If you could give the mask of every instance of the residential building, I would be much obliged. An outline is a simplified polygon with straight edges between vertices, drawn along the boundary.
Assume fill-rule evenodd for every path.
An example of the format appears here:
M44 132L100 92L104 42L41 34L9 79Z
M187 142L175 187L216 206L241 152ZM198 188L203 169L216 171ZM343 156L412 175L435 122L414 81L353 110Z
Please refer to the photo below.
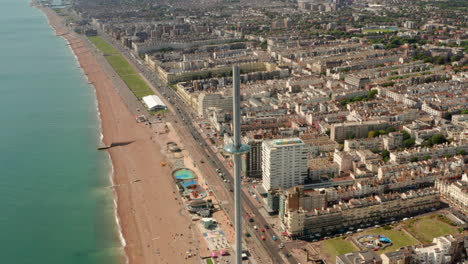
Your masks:
M383 264L382 260L374 251L370 250L363 250L365 251L354 252L336 256L336 264Z
M228 111L232 111L233 103L233 101L232 96L225 96L220 94L214 93L201 93L198 98L199 102L199 107L198 112L200 116L205 117L209 108L219 108Z
M433 243L430 245L414 249L415 258L415 262L418 263L435 264L439 264L452 263L452 259L450 254L450 250L452 246L452 243L456 240L450 235L445 237L437 237L433 239Z
M389 123L380 121L367 121L363 122L348 122L335 124L331 125L330 136L331 139L338 142L343 142L345 139L364 138L368 137L368 132L374 130L378 130L385 129L389 127Z
M264 141L262 145L262 176L264 189L268 191L268 190L281 188L286 189L298 185L302 185L308 174L307 159L308 149L304 142L298 138L287 138L285 139L279 139Z
M246 176L250 178L257 178L261 179L262 177L262 143L263 141L259 139L255 139L248 141L247 145L249 145L251 149L250 150L246 155Z
M330 157L326 157L324 158L319 158L309 159L308 162L309 175L309 179L315 182L320 180L321 177L333 178L338 176L339 174L339 166L335 163L334 163L332 158Z
M317 233L321 234L351 227L356 227L368 223L376 222L393 217L400 217L422 212L429 209L439 207L440 203L438 194L432 187L404 193L383 194L357 199L352 199L347 202L341 200L338 204L322 209L318 208L308 211L302 208L296 209L293 203L289 203L287 199L280 200L284 205L280 205L280 213L281 227L292 236L297 237L305 237L312 236Z
M453 182L446 180L441 179L436 181L435 186L440 192L442 197L449 202L450 206L460 211L464 214L468 216L468 175L464 174L461 180Z
M412 255L411 251L407 250L398 250L400 251L396 251L384 253L380 255L380 256L382 260L382 264L411 264L412 259Z

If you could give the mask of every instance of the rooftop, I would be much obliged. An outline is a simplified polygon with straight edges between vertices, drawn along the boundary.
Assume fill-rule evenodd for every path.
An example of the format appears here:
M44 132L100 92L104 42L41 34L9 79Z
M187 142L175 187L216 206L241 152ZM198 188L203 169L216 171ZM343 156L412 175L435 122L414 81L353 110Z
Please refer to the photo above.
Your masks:
M297 138L288 138L286 139L279 139L273 140L273 144L277 146L295 145L300 144L304 144L304 143L301 139Z

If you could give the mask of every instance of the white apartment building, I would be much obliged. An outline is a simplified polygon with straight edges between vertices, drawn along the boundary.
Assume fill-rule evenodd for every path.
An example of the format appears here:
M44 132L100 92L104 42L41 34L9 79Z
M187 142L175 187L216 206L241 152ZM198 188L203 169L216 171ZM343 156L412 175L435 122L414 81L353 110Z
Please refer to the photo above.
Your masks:
M417 263L430 264L438 264L451 263L451 258L449 253L452 246L452 243L455 239L451 235L444 237L437 237L433 239L433 243L431 245L424 247L414 249L415 259Z
M302 140L298 138L288 138L284 139L280 139L265 141L262 144L262 172L263 186L266 190L282 188L284 189L303 184L308 174L308 167L307 162L308 148Z

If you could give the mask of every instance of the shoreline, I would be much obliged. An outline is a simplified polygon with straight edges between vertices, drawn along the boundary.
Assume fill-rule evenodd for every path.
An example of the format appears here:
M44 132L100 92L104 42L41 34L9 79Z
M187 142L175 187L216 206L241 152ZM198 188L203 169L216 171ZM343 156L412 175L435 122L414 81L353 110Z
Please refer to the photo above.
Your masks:
M135 122L134 116L130 112L120 91L125 88L119 86L118 81L112 79L113 74L108 69L105 59L98 54L94 54L94 48L84 37L69 30L65 25L62 17L49 8L35 5L46 17L49 24L58 36L63 37L68 43L84 75L95 91L101 130L101 141L108 145L114 142L132 142L123 146L113 147L107 151L111 161L110 182L114 197L115 219L117 227L117 234L123 253L119 261L132 264L161 263L199 263L198 258L187 258L185 250L199 252L198 244L199 240L198 236L193 234L191 219L185 211L183 204L178 197L178 193L171 177L171 169L160 165L166 161L162 146L154 132L143 124Z
M110 154L106 153L108 157L109 165L108 163L109 168L108 177L110 185L109 188L112 188L114 212L114 219L116 226L116 231L117 233L119 246L121 247L121 256L124 260L122 262L129 264L129 258L126 252L125 248L127 244L125 238L123 234L122 227L120 223L120 218L118 212L118 194L113 186L114 186L114 166L112 158ZM100 133L99 138L99 142L103 143L105 136L103 130L103 122L101 110L99 105L100 105L95 85L94 84L90 84L93 88L95 97L95 101L96 111L99 122L99 129ZM39 9L46 19L50 28L55 31L56 36L58 36L58 28L59 24L52 22L51 16L57 16L54 12L47 8L37 6L33 6L38 9ZM66 35L59 36L63 38L67 43L70 51L73 55L75 59L76 64L80 69L83 75L88 83L90 82L89 78L85 70L81 65L79 56L77 55L70 42ZM63 23L63 21L56 21L59 23ZM56 17L60 20L62 18Z

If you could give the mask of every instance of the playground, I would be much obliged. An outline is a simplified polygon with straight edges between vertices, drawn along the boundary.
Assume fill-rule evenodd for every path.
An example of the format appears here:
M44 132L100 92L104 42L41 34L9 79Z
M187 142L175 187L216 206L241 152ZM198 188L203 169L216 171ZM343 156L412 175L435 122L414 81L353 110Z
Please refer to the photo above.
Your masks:
M382 235L376 235L368 234L366 235L358 236L355 240L355 241L359 246L363 248L367 248L375 250L375 251L384 249L392 245L392 241L387 237Z

